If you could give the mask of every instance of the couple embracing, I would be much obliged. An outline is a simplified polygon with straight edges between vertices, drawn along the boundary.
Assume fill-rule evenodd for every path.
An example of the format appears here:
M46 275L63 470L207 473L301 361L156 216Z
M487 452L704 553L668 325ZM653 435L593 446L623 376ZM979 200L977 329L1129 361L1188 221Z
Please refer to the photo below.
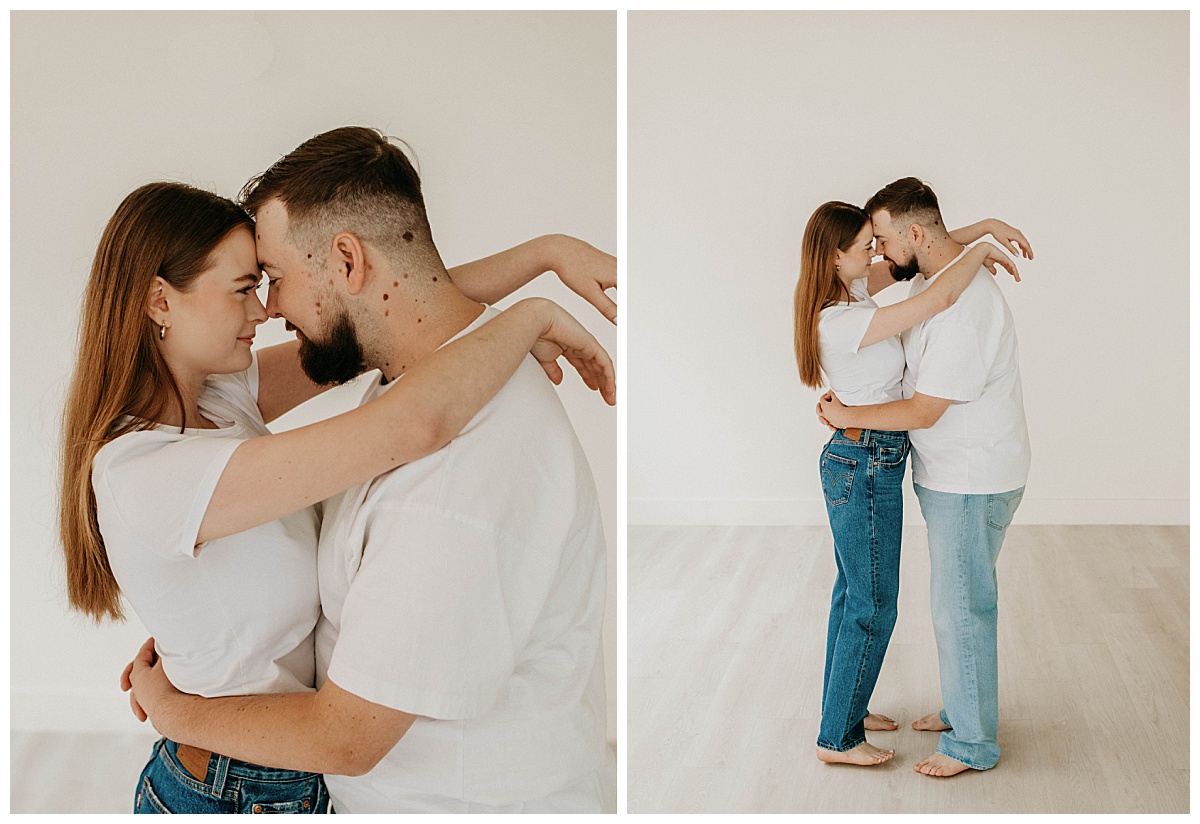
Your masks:
M933 190L916 178L903 178L880 190L862 209L847 203L827 202L814 213L804 232L801 271L795 295L795 351L802 383L830 389L816 407L820 420L835 431L820 457L821 480L834 541L837 570L829 620L817 756L822 761L870 766L885 763L895 754L866 742L866 731L896 729L893 719L867 710L896 619L905 467L911 448L914 486L927 527L931 566L931 607L938 652L943 708L913 723L914 729L941 732L937 749L913 768L934 778L993 768L999 759L996 562L1007 528L1022 497L1030 460L1013 318L992 274L999 264L1017 277L1016 266L1000 249L986 241L967 247L989 232L1001 245L1033 258L1023 234L994 219L948 231Z
M94 618L122 617L122 595L154 636L121 677L135 713L162 733L133 795L137 813L310 813L376 811L599 811L610 805L601 635L605 596L605 543L591 470L554 389L563 356L612 404L616 385L610 356L572 317L548 300L523 300L501 313L488 306L549 269L612 318L616 310L602 290L615 285L615 259L571 237L548 236L447 271L434 244L417 172L403 151L374 129L347 126L315 136L247 184L238 203L179 183L152 183L131 193L112 216L99 243L82 311L79 357L64 420L61 526L71 604ZM275 435L265 425L311 397L374 369L358 409ZM252 351L255 329L269 317L284 317L298 341ZM256 294L263 271L271 282L265 307Z

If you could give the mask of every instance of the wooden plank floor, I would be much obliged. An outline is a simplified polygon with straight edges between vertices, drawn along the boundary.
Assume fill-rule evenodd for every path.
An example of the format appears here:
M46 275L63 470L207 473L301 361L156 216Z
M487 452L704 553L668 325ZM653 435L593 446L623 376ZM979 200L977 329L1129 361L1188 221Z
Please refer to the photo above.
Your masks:
M912 772L911 765L935 749L937 734L912 731L908 723L940 706L936 648L929 616L928 552L924 527L905 528L898 621L871 707L902 722L897 732L869 734L873 743L898 751L893 762L875 769L823 764L815 759L828 602L835 571L829 529L813 527L631 527L628 545L628 808L630 812L1185 813L1189 811L1189 528L1154 526L1013 526L999 558L1001 762L995 769L938 781Z

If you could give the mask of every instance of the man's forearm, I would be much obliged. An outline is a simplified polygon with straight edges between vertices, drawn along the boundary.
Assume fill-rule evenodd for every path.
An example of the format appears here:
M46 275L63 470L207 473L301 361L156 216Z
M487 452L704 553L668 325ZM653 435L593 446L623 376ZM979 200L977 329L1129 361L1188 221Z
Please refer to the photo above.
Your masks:
M160 700L151 713L151 720L160 733L173 740L251 763L283 769L335 774L348 772L347 765L353 763L353 753L344 752L340 737L319 710L319 692L207 698L177 692Z
M846 407L841 417L846 421L845 426L853 428L898 431L927 428L931 425L928 410L911 398L882 404Z
M462 293L471 299L483 303L492 304L504 298L545 272L556 268L555 252L557 241L557 235L545 235L493 255L448 270L451 280Z

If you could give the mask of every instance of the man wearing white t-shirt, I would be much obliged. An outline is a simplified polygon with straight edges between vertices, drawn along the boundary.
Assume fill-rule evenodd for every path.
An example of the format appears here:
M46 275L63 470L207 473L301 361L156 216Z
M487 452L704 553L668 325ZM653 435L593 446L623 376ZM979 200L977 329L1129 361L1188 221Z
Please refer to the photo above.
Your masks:
M557 396L537 363L530 358L448 447L326 501L318 557L318 576L323 614L316 633L317 693L204 700L171 692L144 666L134 673L134 689L161 733L254 763L324 772L336 812L615 812L605 731L606 709L601 634L605 597L605 542L590 468ZM343 383L369 367L381 370L365 392L364 403L383 393L417 361L497 313L467 298L450 282L432 239L416 173L403 152L375 130L347 127L315 137L278 162L244 191L244 206L255 215L259 261L271 282L267 311L298 329L305 372L318 383Z
M819 411L833 426L910 431L914 485L927 526L931 559L931 603L938 653L944 709L914 723L914 729L942 732L936 753L913 767L927 776L946 777L970 768L986 771L999 761L996 564L1005 533L1023 494L1030 460L1013 318L997 284L983 267L954 305L901 334L906 363L902 400L871 406L845 407L835 399L823 400ZM893 278L912 281L908 295L920 293L966 251L947 234L935 193L918 179L904 178L884 188L868 202L878 252L893 265Z

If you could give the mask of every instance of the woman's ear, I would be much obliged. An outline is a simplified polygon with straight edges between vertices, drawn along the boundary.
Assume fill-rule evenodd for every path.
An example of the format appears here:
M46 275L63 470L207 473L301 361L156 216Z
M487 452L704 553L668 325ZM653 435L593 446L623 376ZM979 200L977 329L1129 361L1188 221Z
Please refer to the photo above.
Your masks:
M340 272L346 279L347 290L350 295L358 295L364 287L366 282L366 259L365 249L360 239L351 232L341 232L333 237L330 257Z
M170 300L168 294L170 287L161 277L155 277L149 291L146 307L147 314L153 322L161 326L169 326L170 314Z

